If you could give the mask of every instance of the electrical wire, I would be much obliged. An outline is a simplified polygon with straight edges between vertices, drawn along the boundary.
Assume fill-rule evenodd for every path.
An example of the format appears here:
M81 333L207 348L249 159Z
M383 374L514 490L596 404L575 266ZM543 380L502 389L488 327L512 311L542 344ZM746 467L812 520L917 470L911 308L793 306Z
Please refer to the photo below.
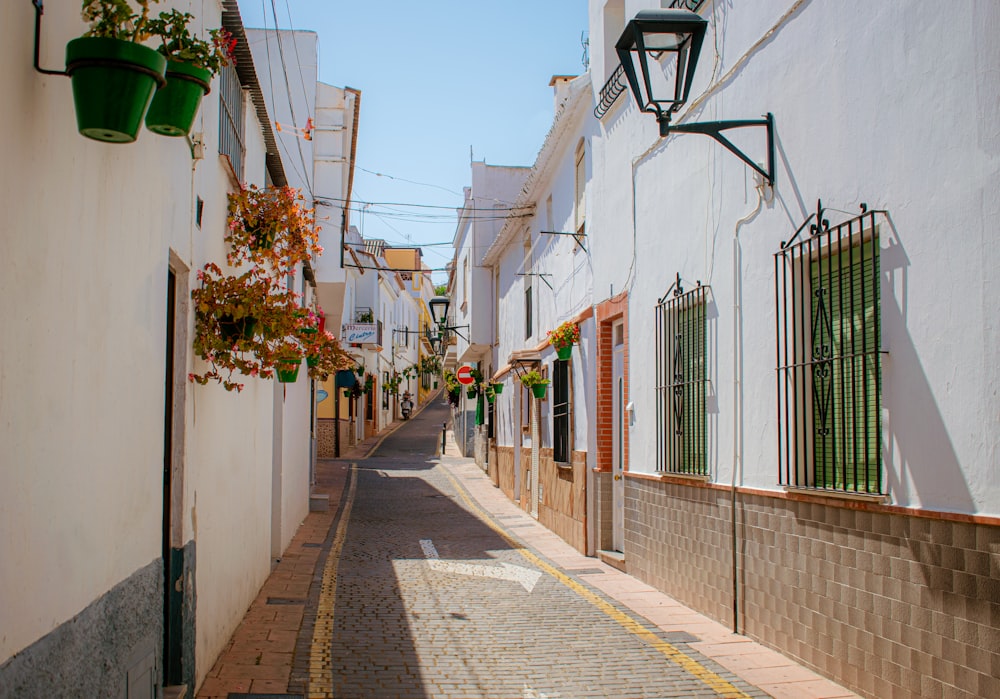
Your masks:
M366 173L385 178L409 183L417 185L436 188L458 196L463 196L462 192L457 192L440 185L416 181L372 171L362 167L355 165L355 169L359 170Z
M274 22L274 29L284 80L292 121L294 126L299 127L300 125L295 113L294 102L291 92L289 81L288 71L283 49L278 22L275 0L270 0L271 9ZM310 182L308 178L309 169L305 161L301 140L296 138L296 144L300 162L306 176L303 177L303 181L307 190L310 194L310 198L314 198Z

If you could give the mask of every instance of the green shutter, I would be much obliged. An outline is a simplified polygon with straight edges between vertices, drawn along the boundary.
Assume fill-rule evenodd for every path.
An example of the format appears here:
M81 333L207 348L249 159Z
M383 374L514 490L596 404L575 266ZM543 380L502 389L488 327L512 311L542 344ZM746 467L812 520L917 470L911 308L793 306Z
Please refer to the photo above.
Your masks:
M879 318L879 261L877 241L869 241L815 261L811 266L811 309L812 415L814 482L816 487L862 492L880 492L878 463L881 441L879 361L880 339Z

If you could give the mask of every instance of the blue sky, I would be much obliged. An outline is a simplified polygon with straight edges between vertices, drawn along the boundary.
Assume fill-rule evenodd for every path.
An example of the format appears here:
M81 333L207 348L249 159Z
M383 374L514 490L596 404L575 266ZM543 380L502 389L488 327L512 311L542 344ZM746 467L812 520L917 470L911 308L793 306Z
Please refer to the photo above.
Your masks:
M455 231L454 209L462 205L462 188L470 183L470 156L497 165L532 165L553 117L553 93L548 84L552 75L583 72L581 36L587 29L587 0L430 0L423 2L344 0L239 0L245 26L273 28L272 2L280 28L311 29L319 34L319 73L321 82L360 89L362 96L354 195L359 207L365 202L419 204L424 207L369 206L364 215L352 213L352 220L368 238L381 238L392 244L424 245L424 261L433 268L443 267L451 257L451 247L429 243L450 243Z

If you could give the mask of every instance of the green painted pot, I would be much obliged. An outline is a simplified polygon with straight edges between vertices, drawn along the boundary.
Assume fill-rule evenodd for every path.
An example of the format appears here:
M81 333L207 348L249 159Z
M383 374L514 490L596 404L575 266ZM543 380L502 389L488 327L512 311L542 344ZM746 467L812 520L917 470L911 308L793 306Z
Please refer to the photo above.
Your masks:
M568 345L564 347L560 347L556 349L558 359L563 361L571 359L572 354L572 345Z
M166 59L156 51L140 44L109 38L82 37L68 42L66 52L66 69L71 78L78 129L83 136L103 142L118 143L134 143L156 88L165 83Z
M491 384L493 391L495 395L499 395L503 393L504 384L500 383Z
M317 366L319 361L319 356L315 355L308 355L307 358L307 367L313 368Z
M471 399L476 397L478 392L476 389L467 389L467 398Z
M146 128L160 135L175 137L181 137L190 133L193 123L203 97L210 92L211 71L182 62L168 61L166 71L166 85L156 92L145 118Z
M537 399L544 399L546 396L547 388L547 384L538 384L531 386L532 395Z
M245 317L238 319L234 319L232 315L227 314L218 316L218 320L220 335L227 341L232 342L240 339L249 340L253 339L255 330L257 323L257 319L253 317Z
M279 382L284 383L292 383L296 382L301 362L301 358L294 359L280 359L275 367Z

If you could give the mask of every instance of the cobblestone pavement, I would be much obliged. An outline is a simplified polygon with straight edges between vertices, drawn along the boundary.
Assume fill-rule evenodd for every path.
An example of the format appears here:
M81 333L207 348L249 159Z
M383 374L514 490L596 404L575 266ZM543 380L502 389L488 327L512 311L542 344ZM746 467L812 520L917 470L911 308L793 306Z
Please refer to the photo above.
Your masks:
M321 640L331 646L313 657L321 665L308 694L329 692L331 697L718 697L768 697L688 646L694 638L682 633L666 638L655 626L502 535L503 526L483 520L457 482L433 456L440 433L440 411L431 408L384 440L373 456L358 462L342 547L329 553L337 558L330 636Z
M313 492L329 497L329 510L310 512L199 689L197 699L327 699L357 697L477 697L531 699L566 697L774 697L778 699L856 699L856 695L749 639L734 633L617 569L579 553L506 498L470 459L462 458L450 436L442 444L442 423L448 419L447 405L435 399L409 420L359 444L344 448L342 459L320 461Z

